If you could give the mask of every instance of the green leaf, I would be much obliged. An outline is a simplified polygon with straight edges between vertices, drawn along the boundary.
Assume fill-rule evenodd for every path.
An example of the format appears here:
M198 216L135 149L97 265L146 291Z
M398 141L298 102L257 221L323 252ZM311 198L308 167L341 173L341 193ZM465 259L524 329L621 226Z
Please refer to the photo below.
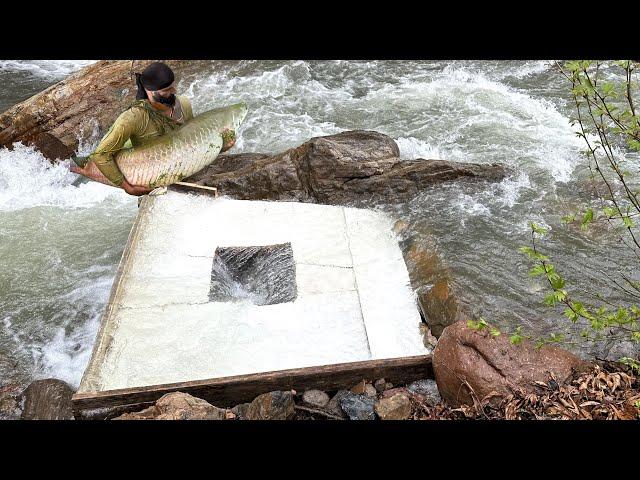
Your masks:
M490 334L494 337L496 337L500 335L502 333L497 329L492 327L490 330Z
M543 235L547 233L548 229L540 226L533 222L532 223L531 221L530 226L534 232L539 234Z
M631 228L634 226L634 222L633 221L629 216L625 216L624 218L623 216L623 222L626 228Z
M535 266L529 271L529 276L535 277L543 274L547 272L544 266L540 264L539 264Z
M582 221L581 227L582 231L587 229L589 224L593 221L593 210L589 207L583 216Z

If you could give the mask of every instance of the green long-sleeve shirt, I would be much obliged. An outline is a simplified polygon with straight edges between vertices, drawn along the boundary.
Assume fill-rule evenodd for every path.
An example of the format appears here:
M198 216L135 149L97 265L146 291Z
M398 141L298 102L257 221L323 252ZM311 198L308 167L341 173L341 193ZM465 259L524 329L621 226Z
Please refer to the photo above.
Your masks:
M94 162L98 169L114 184L120 186L125 179L114 159L116 153L120 150L129 146L138 146L153 138L164 134L176 128L193 117L191 105L187 97L177 96L174 115L170 118L154 110L148 102L144 100L137 101L119 116L102 139L95 150L90 156L90 161Z

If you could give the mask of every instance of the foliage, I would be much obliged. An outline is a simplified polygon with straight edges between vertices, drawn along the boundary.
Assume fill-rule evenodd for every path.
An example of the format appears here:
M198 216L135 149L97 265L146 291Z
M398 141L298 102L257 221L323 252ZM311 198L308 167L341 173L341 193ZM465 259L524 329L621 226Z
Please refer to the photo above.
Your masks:
M587 231L597 222L606 222L610 231L630 250L636 260L640 260L640 235L637 218L640 213L640 193L637 176L638 165L627 158L640 151L640 114L634 99L638 94L637 71L640 67L639 62L626 60L612 62L590 61L572 61L556 65L559 71L570 83L576 115L571 124L579 127L577 134L586 142L590 174L596 200L583 211L561 217L564 224L579 223L581 231ZM640 282L619 270L609 277L612 283L629 301L619 305L602 298L595 302L579 298L575 288L570 288L565 278L555 267L536 241L549 235L548 229L531 222L531 245L519 249L534 263L529 273L534 277L544 277L550 289L543 302L551 307L563 306L566 318L572 323L586 326L581 335L584 340L600 340L604 339L640 341L640 309L637 304L640 294ZM539 340L537 345L552 342L564 342L563 335L552 333L548 338Z

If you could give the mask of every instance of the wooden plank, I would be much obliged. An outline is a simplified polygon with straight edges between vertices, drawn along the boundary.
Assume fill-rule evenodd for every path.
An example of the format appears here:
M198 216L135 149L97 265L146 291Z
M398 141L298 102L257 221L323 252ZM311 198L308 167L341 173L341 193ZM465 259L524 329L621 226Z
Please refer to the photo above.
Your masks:
M218 190L216 187L212 187L198 184L189 182L176 182L172 185L177 185L182 186L188 188L208 191L212 192L214 194L214 198L218 196Z
M218 407L230 407L253 400L257 395L277 390L295 390L301 392L310 389L329 391L350 388L360 380L365 379L370 381L381 378L395 384L405 383L424 378L433 378L432 359L430 355L377 360L372 360L286 370L178 383L95 392L77 393L72 397L73 408L77 418L82 418L84 410L109 409L117 409L121 411L132 411L143 409L167 393L181 391L203 399Z

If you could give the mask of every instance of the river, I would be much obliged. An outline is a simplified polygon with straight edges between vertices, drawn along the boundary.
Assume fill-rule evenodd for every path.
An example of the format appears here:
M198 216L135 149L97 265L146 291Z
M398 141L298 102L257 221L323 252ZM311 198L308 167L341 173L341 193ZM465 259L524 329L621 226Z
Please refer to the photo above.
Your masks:
M179 81L178 90L191 98L195 113L240 100L247 102L250 112L241 130L234 152L276 152L298 145L311 137L355 129L377 130L396 139L403 159L430 158L483 163L504 163L515 172L500 183L449 183L425 191L410 201L399 205L373 205L408 221L412 235L430 237L450 268L463 305L475 316L481 316L508 332L520 324L524 331L538 336L566 324L560 311L541 304L546 290L541 280L527 277L529 263L517 248L530 242L528 222L532 220L551 228L554 237L544 245L559 269L571 280L603 294L611 300L625 300L609 289L606 273L611 267L631 265L630 258L605 229L582 230L560 226L560 217L582 206L592 197L582 142L568 122L573 108L567 82L545 61L213 61L192 79ZM110 187L79 180L64 164L52 165L33 149L18 144L12 151L0 151L0 383L26 384L37 378L57 377L77 387L87 362L118 263L137 210L137 199ZM64 78L91 61L0 61L0 111ZM82 141L80 151L88 154L99 138L95 136ZM589 352L606 356L608 349L594 346Z

